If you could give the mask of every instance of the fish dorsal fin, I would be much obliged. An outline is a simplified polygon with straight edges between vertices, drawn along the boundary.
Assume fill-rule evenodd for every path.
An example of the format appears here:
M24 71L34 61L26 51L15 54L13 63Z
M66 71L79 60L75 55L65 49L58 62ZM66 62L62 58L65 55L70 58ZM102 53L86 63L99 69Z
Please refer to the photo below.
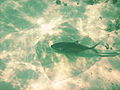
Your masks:
M101 41L99 42L90 48L95 48L97 46L101 43L103 43Z
M78 40L73 43L79 44L79 41Z

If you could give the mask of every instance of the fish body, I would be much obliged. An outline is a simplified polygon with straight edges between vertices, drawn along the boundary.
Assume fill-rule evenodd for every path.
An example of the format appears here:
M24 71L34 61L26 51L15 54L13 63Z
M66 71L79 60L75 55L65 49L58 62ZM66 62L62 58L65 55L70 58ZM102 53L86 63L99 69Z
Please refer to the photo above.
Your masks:
M98 53L95 48L95 47L101 43L101 42L98 43L91 47L89 47L79 44L78 41L76 42L62 42L56 43L52 45L51 44L51 48L55 50L56 52L60 53L64 53L66 55L75 55L83 57L94 57L98 56L103 57L113 57L119 55L120 55L120 49L118 50L109 50L102 52L102 51ZM86 50L87 50L88 50L87 52L82 52ZM90 52L89 52L90 49L90 51L92 51L91 50L95 52Z
M52 47L55 51L59 52L68 53L77 53L90 49L94 50L94 48L100 43L98 43L95 45L91 47L89 47L82 45L77 42L58 42L60 43L56 43L52 45L51 44L51 49Z

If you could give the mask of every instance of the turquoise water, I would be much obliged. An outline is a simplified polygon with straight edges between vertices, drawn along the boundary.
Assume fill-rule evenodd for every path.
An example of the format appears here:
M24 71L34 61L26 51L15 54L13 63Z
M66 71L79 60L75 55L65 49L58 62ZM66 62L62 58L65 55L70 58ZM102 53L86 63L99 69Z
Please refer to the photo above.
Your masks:
M119 90L120 88L120 54L119 56L120 50L120 1L118 0L1 0L0 3L0 90ZM96 43L101 42L98 46L95 47L95 50L87 50L78 52L79 50L83 50L83 48L76 48L76 44L72 46L67 46L63 45L59 50L62 52L67 49L67 52L61 53L55 51L52 47L50 46L60 42L67 42L78 43L83 46L90 47L94 46ZM70 53L74 50L74 54Z

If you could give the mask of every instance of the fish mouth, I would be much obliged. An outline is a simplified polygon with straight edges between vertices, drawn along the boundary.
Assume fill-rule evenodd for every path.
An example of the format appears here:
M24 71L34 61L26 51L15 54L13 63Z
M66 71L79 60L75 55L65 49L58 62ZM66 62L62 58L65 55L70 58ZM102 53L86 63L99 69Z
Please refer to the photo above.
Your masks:
M55 49L57 48L53 45L51 45L51 48Z
M51 48L56 51L59 51L60 49L55 47L54 45L51 45Z
M51 45L51 48L53 48L53 45Z

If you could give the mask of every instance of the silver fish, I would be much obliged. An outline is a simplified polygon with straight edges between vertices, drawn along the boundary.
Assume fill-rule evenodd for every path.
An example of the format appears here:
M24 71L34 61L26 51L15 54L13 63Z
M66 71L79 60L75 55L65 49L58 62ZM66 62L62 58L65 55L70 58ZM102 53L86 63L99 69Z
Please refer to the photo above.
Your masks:
M97 50L95 50L95 47L101 43L101 42L98 43L91 47L89 47L79 44L77 40L76 42L62 42L56 43L52 45L51 44L51 48L53 48L56 52L67 53L79 53L83 51L91 49L92 50L96 52L97 54Z

